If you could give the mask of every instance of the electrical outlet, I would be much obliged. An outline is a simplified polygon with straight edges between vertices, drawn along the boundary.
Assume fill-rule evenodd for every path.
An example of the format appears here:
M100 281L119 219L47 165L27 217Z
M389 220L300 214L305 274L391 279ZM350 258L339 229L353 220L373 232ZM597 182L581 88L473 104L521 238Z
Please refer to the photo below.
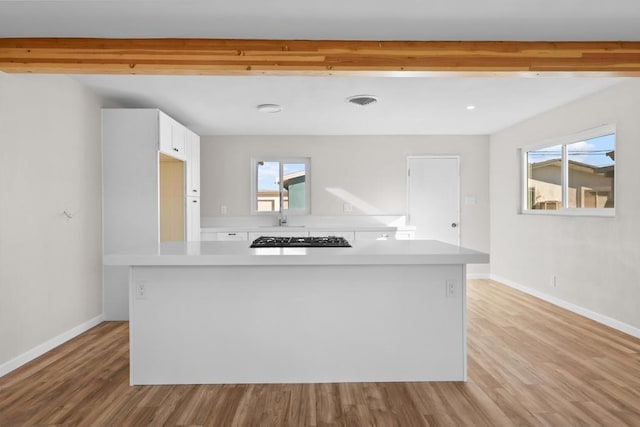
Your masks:
M552 287L555 288L557 287L557 276L553 275L555 276L552 276L552 281L551 279Z
M147 297L147 290L146 281L136 281L136 299L146 299Z
M475 205L477 204L477 200L475 195L466 195L464 198L464 204L467 205Z
M457 285L455 280L451 279L447 279L445 282L446 293L446 297L450 298L454 298L456 297L458 292L457 289Z
M223 215L227 214L227 206L225 205L221 205L221 209L220 210L222 215Z
M349 203L343 203L343 211L346 212L352 212L353 210L353 205Z

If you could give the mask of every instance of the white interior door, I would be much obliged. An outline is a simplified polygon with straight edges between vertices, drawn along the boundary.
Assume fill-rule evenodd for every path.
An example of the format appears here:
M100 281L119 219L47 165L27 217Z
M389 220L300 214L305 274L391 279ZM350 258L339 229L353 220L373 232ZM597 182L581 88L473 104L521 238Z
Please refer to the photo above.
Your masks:
M408 208L409 224L416 227L415 238L422 239L437 240L452 244L459 245L460 188L459 157L450 156L446 157L408 157L408 196L407 200Z

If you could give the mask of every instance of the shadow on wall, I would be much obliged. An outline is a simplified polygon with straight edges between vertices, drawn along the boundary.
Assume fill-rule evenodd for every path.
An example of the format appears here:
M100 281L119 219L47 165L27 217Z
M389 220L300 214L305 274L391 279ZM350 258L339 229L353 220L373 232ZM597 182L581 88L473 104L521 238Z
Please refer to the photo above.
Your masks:
M336 197L341 200L346 204L356 208L360 212L367 215L384 215L384 212L380 209L370 204L349 192L341 188L330 188L326 187L325 190Z

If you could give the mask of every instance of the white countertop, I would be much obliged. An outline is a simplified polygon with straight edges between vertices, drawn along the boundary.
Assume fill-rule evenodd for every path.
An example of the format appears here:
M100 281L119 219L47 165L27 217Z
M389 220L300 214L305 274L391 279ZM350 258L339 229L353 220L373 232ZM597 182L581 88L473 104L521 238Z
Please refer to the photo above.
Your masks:
M250 248L250 242L245 241L235 242L218 241L204 242L165 242L155 247L130 251L116 254L105 254L104 265L155 266L231 266L276 265L387 265L481 264L490 262L488 254L457 246L431 240L391 240L381 241L354 241L351 248Z

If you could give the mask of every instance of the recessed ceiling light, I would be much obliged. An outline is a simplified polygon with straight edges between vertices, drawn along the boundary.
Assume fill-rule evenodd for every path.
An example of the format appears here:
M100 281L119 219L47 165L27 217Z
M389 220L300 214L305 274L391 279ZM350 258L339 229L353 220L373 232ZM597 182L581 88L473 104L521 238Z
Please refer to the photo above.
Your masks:
M472 104L466 106L467 111L468 110L474 110L476 108L475 105L470 105Z
M361 106L364 106L372 104L377 102L378 101L378 97L371 95L353 95L355 96L348 97L346 100L347 102Z
M277 113L282 111L282 107L280 105L276 104L261 104L256 107L259 112L264 113Z

